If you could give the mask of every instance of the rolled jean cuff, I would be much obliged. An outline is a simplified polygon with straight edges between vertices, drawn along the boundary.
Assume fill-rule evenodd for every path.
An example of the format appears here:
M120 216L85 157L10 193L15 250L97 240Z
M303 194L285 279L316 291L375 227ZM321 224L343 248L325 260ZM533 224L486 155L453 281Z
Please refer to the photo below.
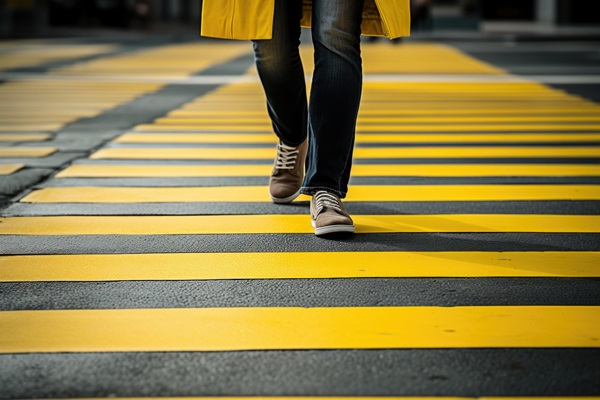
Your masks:
M307 138L307 136L304 137L301 141L297 143L290 141L282 139L282 137L276 134L277 138L284 144L291 147L297 147L299 146L305 142Z
M318 191L325 191L336 195L341 199L345 198L347 193L345 192L341 192L337 190L325 187L302 187L300 191L301 194L309 195L313 195Z

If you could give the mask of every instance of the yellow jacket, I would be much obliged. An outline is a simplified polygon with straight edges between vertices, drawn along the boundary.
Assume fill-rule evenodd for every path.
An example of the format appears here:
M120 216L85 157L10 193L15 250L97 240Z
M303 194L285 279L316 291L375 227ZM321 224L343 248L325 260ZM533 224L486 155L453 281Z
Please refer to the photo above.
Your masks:
M205 36L229 39L251 40L272 39L272 30L275 0L203 0L201 34ZM363 14L362 33L366 35L379 36L386 36L390 39L410 35L410 0L365 0ZM310 27L312 0L303 0L303 17L301 23L302 27Z

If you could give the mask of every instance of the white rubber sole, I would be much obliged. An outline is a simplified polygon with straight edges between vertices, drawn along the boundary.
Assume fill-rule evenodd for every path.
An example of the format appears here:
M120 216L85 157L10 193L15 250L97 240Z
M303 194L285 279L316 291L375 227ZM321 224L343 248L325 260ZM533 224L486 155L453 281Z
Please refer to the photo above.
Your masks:
M300 190L297 191L297 192L290 196L285 198L279 198L273 197L271 194L270 196L273 202L273 203L280 204L285 204L290 203L297 198L300 194Z
M315 226L315 222L311 220L311 224L315 231L315 235L319 236L328 234L337 233L355 233L355 225L332 225L324 227L316 228Z

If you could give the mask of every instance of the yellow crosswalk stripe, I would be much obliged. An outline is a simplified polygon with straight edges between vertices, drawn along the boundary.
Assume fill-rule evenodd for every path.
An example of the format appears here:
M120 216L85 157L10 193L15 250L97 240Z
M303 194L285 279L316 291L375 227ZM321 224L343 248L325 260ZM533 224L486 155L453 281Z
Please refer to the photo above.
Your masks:
M0 218L0 235L147 235L170 234L272 234L278 233L299 234L314 234L308 215L233 215L195 216L74 216L20 217ZM437 215L353 215L357 234L380 233L470 232L474 233L495 232L600 233L600 216L592 215L523 215L501 214L441 214Z
M91 107L102 110L108 109L115 106L119 102L100 102L96 101L92 102L84 102L72 100L56 103L50 103L47 101L37 101L34 99L30 99L32 100L15 102L15 101L8 102L3 104L0 101L0 108L5 111L21 110L29 108L42 111L51 112L55 110L60 111L79 112L79 110L87 113Z
M558 115L589 115L596 116L600 111L600 107L581 107L545 108L528 108L530 107L516 108L513 106L512 108L502 107L496 107L488 109L481 109L465 110L463 115L488 115L492 116L499 115L522 115L535 116ZM207 117L211 118L226 115L233 118L242 117L249 117L260 118L264 117L265 110L236 110L234 114L230 111L220 110L205 110L201 107L197 109L191 109L189 105L172 111L166 115L171 116L198 117ZM361 109L358 116L382 116L389 117L412 116L437 116L448 115L455 116L461 113L456 110L440 109L414 109L410 110L402 109L388 111L373 109L367 110Z
M15 124L28 123L26 124L35 123L62 123L64 124L72 122L78 119L77 117L41 117L39 118L34 116L32 117L25 116L17 117L12 117L4 118L0 117L0 124L4 125L7 124Z
M433 81L399 82L390 82L386 81L374 82L367 82L366 85L390 93L396 93L400 90L414 90L424 92L456 91L458 89L478 92L503 91L517 91L540 92L560 94L566 97L579 98L576 96L568 95L563 91L552 88L537 82L524 80L508 82L464 82L440 81ZM229 88L232 92L236 88ZM468 60L472 57L466 56Z
M5 117L20 117L35 116L40 118L49 117L62 117L85 116L92 117L97 115L100 113L96 110L90 109L78 109L74 110L64 109L58 109L53 110L45 109L28 110L20 109L13 107L10 111L4 108L0 109L0 116Z
M547 101L549 102L536 101L537 105L532 102L518 102L509 100L505 101L483 101L480 99L474 99L470 101L463 100L459 101L449 96L447 99L436 101L413 101L412 99L403 103L397 102L383 102L381 103L369 102L361 104L361 112L368 112L376 110L381 113L386 113L395 112L398 108L402 108L406 111L427 109L440 110L454 110L455 112L468 113L472 110L486 111L491 110L503 110L521 106L525 109L530 111L541 110L549 108L558 108L579 106L582 104L577 101ZM225 106L215 104L211 106L202 105L202 109L210 110L211 108L225 110ZM257 105L257 109L261 109L264 111L264 106L261 108ZM242 105L240 109L246 109ZM597 107L592 109L597 111ZM250 105L247 108L252 109Z
M44 63L73 59L88 56L109 53L118 47L114 45L92 44L81 45L69 44L60 44L62 45L50 44L52 45L40 46L23 45L17 49L13 49L3 54L0 60L0 70L18 68L36 65Z
M0 353L59 352L202 351L268 350L285 349L363 349L418 348L492 348L599 347L600 324L596 323L600 314L600 306L486 306L482 307L421 307L241 308L83 310L19 311L0 311L0 325L4 327L0 340Z
M475 117L471 116L451 117L426 116L416 117L368 117L358 116L358 124L371 123L446 123L498 122L500 123L531 122L595 122L600 121L600 116L596 115L591 115L587 116L497 116ZM218 123L226 125L235 122L242 124L247 123L269 123L270 121L267 116L260 118L236 117L234 114L229 117L176 117L172 116L159 118L154 121L157 124L172 125L185 124L197 124Z
M445 165L409 164L404 165L392 164L383 164L373 165L359 164L352 167L352 176L357 177L380 176L392 177L397 176L443 177L493 177L512 176L531 177L600 176L600 165L592 164L578 164L574 165L564 164L541 165L537 164L456 164ZM268 176L272 169L271 165L166 165L82 165L69 166L58 174L55 178L102 177L115 178L138 177L150 178L171 177L229 177Z
M83 89L87 90L92 89L102 92L108 91L117 93L126 91L132 89L147 89L152 90L163 86L163 83L145 82L106 81L108 80L97 81L82 79L55 79L14 81L6 83L3 87L15 90L22 88L36 93L39 89L49 91L61 89L71 91L77 89Z
M25 166L22 164L0 164L0 175L9 175L19 170Z
M522 131L566 131L581 132L600 131L600 124L554 124L550 125L534 124L524 124L520 125L512 124L489 124L487 125L475 124L406 124L380 125L359 123L356 127L358 133L365 132L455 132L466 131L471 132L492 131L513 131L517 132ZM270 132L272 126L266 123L259 125L251 125L243 124L239 125L227 124L185 124L182 123L178 124L166 124L140 125L135 128L136 131L160 132L165 131L236 131L259 132Z
M0 132L11 132L48 131L56 131L61 129L66 125L63 123L46 123L32 124L28 122L21 124L17 123L5 124L0 124Z
M598 112L598 105L588 104L573 100L569 101L539 101L533 102L508 100L504 101L483 101L476 99L469 101L463 100L459 101L449 95L449 99L433 101L413 101L412 97L403 102L392 102L388 101L379 103L371 102L361 103L360 115L375 115L394 114L398 112L410 113L417 112L425 113L429 115L446 114L468 114L473 112L478 114L492 112L506 112L512 110L516 107L522 107L523 112L540 112L552 109L568 109L580 107L582 111ZM230 113L235 109L235 115L245 112L251 112L255 114L264 115L267 107L261 102L251 101L253 102L240 103L232 99L221 103L208 98L204 103L192 103L181 108L181 110L197 112L201 111L205 112Z
M130 99L135 96L131 93L99 92L94 91L93 93L81 92L65 92L61 94L60 100L90 100L119 101ZM48 93L16 91L13 93L8 93L4 90L0 95L0 99L5 100L13 99L18 100L27 100L33 97L38 101L51 101L56 99L56 93L48 92Z
M50 109L59 107L66 110L72 110L86 107L111 107L127 100L102 99L92 98L88 99L68 98L58 101L54 98L55 105L49 104L53 101L50 98L46 99L41 99L36 96L30 96L32 97L17 99L0 99L0 108L5 109L17 108L22 109L27 108L32 109L36 109L39 107L42 109Z
M259 126L255 125L251 126L245 124L243 125L224 125L206 124L184 125L168 125L148 124L136 126L133 130L138 131L154 132L167 131L236 131L259 132L271 132L271 126L266 122Z
M101 87L93 84L87 85L82 85L78 84L72 85L68 85L69 81L59 81L64 83L63 87L66 96L72 95L77 96L86 96L93 97L87 92L77 90L94 90L100 96L126 96L131 95L131 89L137 89L136 84L130 85L126 83L115 86L108 83ZM0 93L3 95L21 95L19 94L35 95L51 97L52 94L56 94L58 88L57 81L47 81L48 85L44 86L43 81L38 81L40 86L34 86L22 84L8 88L6 85Z
M41 148L33 147L0 147L0 158L39 158L48 156L56 152L58 149L51 147L39 147Z
M600 141L600 133L580 134L576 133L568 134L514 134L509 134L356 134L356 143L437 143L502 143L531 142L535 143L546 142L573 142ZM216 144L221 143L225 144L242 143L277 143L277 137L273 134L229 134L225 133L183 134L172 133L168 134L157 134L127 133L116 139L116 143L185 143Z
M600 185L530 185L370 185L366 186L354 185L345 202L394 202L417 201L524 201L547 200L600 200ZM232 202L270 202L267 186L219 186L217 187L50 187L34 191L22 199L21 202L32 203L125 203ZM310 201L310 196L301 195L296 201Z
M84 117L89 117L133 99L140 95L159 89L164 84L146 83L82 82L66 80L32 80L13 80L0 88L0 142L12 141L19 142L48 140L51 136L41 132L58 131L66 125ZM4 151L0 149L0 157L21 157L14 154L3 155ZM26 153L22 157L41 157L45 155L33 155Z
M212 65L227 61L244 54L250 54L252 50L244 43L226 45L205 43L181 43L139 51L131 54L118 55L80 63L53 70L52 74L57 75L74 74L98 76L109 75L117 75L138 77L143 76L163 76L182 77L189 76Z
M0 134L0 142L17 142L40 141L44 141L49 139L53 136L49 134Z
M579 147L506 147L497 146L493 147L476 147L421 147L399 148L356 148L354 154L354 158L466 158L470 157L477 158L506 157L510 158L529 157L554 157L558 158L571 157L600 157L600 147L585 146ZM241 159L248 160L267 159L272 160L275 155L275 148L137 148L104 148L91 155L91 159L203 159L210 160Z
M395 76L385 77L380 81L376 80L367 80L363 86L363 98L376 101L381 98L388 99L397 99L401 101L408 101L406 95L413 95L420 97L458 96L478 96L482 98L494 98L494 96L510 97L519 102L525 102L529 97L534 97L549 101L579 102L583 104L594 104L594 102L581 97L550 88L541 84L536 84L532 86L530 82L516 81L511 82L485 79L473 82L457 80L452 82L453 77L448 80L438 79L430 81L422 80L411 81L407 80L394 81ZM241 101L265 99L259 79L220 87L210 94L210 98L220 101L229 98ZM198 98L188 104L206 103L208 96ZM313 82L307 82L307 89L311 88Z
M550 91L546 92L539 92L513 91L509 92L497 91L492 91L488 93L476 92L470 92L459 90L448 92L422 93L415 91L406 91L398 93L390 94L377 90L371 91L367 89L364 96L360 99L368 103L382 103L387 101L400 102L405 102L409 100L406 96L410 95L410 101L438 101L450 98L450 97L458 101L488 100L501 101L511 100L526 101L536 101L574 103L582 102L580 98L566 96L562 94ZM249 97L245 99L240 98L239 101L248 101L253 99Z
M163 254L105 254L10 256L0 257L0 281L116 281L139 280L212 280L235 279L305 279L348 278L457 277L600 277L600 253L596 252L271 252L245 253L185 253Z
M490 75L501 75L507 73L502 69L471 57L457 49L446 45L429 43L425 44L406 43L402 45L402 50L398 52L396 57L391 55L389 47L384 44L374 44L362 46L361 50L363 59L363 70L365 74L374 74L397 73L407 74L411 73L418 74L467 74ZM314 71L313 49L309 46L300 46L301 56L305 71ZM251 68L248 73L256 75L256 68Z

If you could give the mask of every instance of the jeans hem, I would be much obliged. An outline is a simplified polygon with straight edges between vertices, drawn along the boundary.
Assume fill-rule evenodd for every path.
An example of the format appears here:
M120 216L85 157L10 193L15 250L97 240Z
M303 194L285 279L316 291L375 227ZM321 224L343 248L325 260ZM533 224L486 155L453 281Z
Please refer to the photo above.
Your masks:
M307 137L307 136L301 141L298 143L291 142L283 139L278 135L276 133L277 138L284 144L291 147L297 147L304 143L306 141Z
M341 199L345 198L347 193L326 187L314 186L316 187L302 187L300 193L302 194L309 195L313 195L318 191L324 191L335 194L336 195Z

